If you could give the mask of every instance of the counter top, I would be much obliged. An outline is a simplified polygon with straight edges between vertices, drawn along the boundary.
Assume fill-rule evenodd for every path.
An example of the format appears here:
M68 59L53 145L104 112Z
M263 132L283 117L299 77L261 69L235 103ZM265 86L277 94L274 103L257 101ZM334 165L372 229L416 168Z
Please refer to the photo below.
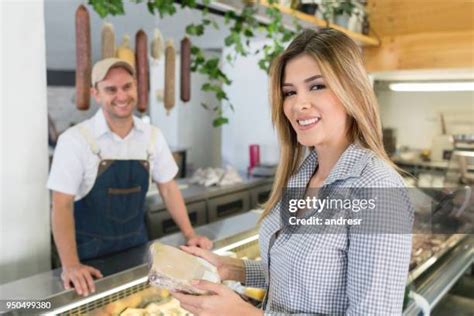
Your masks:
M402 159L399 157L392 157L391 159L395 164L400 165L404 165L417 166L435 169L439 169L443 170L447 169L449 165L449 161L424 161L419 158L418 158L411 160L406 160Z
M61 268L40 273L32 276L8 283L0 285L0 300L15 299L28 299L32 300L51 299L56 296L60 296L61 300L55 299L53 305L60 306L67 302L79 301L83 299L72 290L64 290L60 276ZM117 286L117 283L133 281L135 279L146 276L147 272L147 254L148 244L130 249L123 252L86 262L85 263L100 269L105 277L96 281L97 294ZM195 228L198 234L206 236L215 242L255 229L259 217L262 212L254 210ZM180 233L176 233L157 239L162 243L170 245L177 246L184 243L184 239Z

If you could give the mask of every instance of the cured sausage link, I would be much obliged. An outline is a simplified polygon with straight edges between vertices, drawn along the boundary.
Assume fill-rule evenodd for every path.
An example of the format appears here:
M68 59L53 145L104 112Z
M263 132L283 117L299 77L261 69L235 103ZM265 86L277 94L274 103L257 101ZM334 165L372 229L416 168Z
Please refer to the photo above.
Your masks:
M146 112L148 103L149 93L149 72L148 57L147 46L148 48L147 39L147 35L143 30L139 30L136 34L135 41L135 47L137 80L138 98L137 108L141 113Z
M113 27L114 26L110 23L104 23L102 28L101 35L102 46L101 53L101 58L103 59L108 58L115 57L115 35Z
M190 100L191 94L191 43L188 37L184 37L181 43L181 61L180 94L182 102L187 102Z
M172 41L170 39L167 43L165 51L165 77L164 106L167 111L168 115L170 111L174 106L175 104L175 61L176 55L174 46Z
M76 11L75 21L76 33L76 75L75 79L76 89L76 108L79 110L88 110L90 105L91 72L91 46L90 23L90 19L88 11L84 5L80 5Z

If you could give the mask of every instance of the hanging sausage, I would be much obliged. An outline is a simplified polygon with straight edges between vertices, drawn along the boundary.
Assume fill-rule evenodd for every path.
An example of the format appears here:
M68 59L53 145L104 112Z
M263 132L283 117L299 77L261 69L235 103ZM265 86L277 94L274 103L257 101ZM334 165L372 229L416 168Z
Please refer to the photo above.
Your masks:
M76 94L76 108L79 110L88 110L90 105L91 70L91 47L90 24L90 19L88 11L84 5L80 5L76 11L75 21L76 35L76 72L75 76Z
M170 111L174 106L175 104L175 61L176 55L174 46L172 40L168 40L166 45L165 54L165 69L164 106L167 111L168 115Z
M153 39L151 43L151 51L150 53L152 58L156 61L160 59L163 54L164 50L164 46L162 34L158 28L155 28L154 33Z
M160 62L160 59L163 57L164 53L164 44L163 37L159 29L155 27L154 31L153 38L150 45L150 55L152 59L152 65L154 70L149 70L154 72L158 66ZM156 99L159 103L163 102L163 89L158 89L153 93L156 97Z
M186 35L181 42L181 54L180 91L180 97L183 102L187 102L190 100L191 90L191 43L188 37Z
M110 23L105 22L102 27L101 36L101 58L103 59L108 58L115 57L115 35L113 25Z
M136 34L135 40L136 60L136 71L137 79L138 99L137 108L141 113L146 112L148 103L149 89L149 67L148 63L147 40L147 35L143 30L139 30Z

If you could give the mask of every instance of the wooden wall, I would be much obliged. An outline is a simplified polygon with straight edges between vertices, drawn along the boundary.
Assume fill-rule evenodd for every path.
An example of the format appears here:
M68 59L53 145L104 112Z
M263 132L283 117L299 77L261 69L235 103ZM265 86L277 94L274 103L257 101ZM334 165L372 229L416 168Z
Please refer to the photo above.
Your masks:
M384 71L414 69L461 68L474 68L474 1L468 0L369 0L367 8L369 13L372 31L370 35L379 37L382 43L380 47L368 47L364 49L366 64L369 71Z

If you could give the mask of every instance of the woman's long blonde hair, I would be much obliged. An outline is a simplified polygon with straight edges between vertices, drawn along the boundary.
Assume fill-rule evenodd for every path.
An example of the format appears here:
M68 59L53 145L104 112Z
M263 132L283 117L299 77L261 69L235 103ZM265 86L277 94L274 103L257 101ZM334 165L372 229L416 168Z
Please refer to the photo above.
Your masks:
M279 201L283 190L291 176L295 173L303 157L306 148L298 143L296 134L283 112L283 99L281 87L286 65L288 61L303 54L311 56L316 60L326 84L334 93L342 103L349 117L348 138L351 143L357 143L363 147L372 150L377 156L386 161L389 165L394 166L384 149L382 141L382 131L376 98L364 67L360 49L355 42L342 32L329 28L324 28L317 31L309 29L305 30L296 37L282 54L273 61L270 73L270 103L272 107L272 120L278 135L280 146L280 158L272 191L268 200L264 205L263 219Z

